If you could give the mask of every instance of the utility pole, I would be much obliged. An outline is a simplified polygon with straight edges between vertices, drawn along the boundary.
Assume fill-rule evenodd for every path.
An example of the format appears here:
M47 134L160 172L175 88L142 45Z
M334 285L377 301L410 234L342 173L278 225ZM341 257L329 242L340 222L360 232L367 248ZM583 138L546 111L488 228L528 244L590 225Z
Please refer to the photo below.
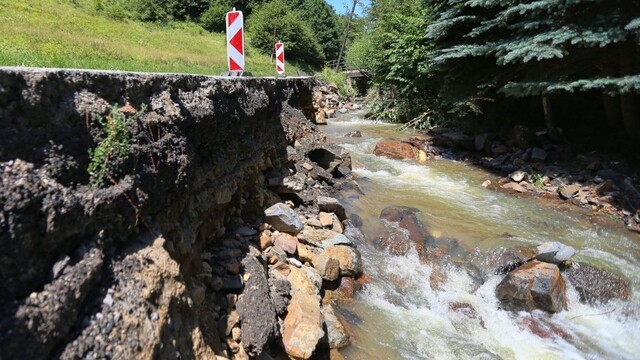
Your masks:
M338 71L344 50L347 41L351 23L355 10L357 3L358 0L354 0L352 8L349 17L348 21L345 28L344 37L342 44L337 61L335 68L336 71Z

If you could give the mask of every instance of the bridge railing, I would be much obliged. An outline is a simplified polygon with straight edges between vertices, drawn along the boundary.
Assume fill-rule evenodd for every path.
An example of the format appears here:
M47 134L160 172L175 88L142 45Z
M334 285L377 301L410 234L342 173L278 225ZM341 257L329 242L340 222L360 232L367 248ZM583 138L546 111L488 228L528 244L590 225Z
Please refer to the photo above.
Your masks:
M348 71L349 69L345 59L341 59L340 64L338 64L338 60L331 60L326 62L327 67L336 71Z

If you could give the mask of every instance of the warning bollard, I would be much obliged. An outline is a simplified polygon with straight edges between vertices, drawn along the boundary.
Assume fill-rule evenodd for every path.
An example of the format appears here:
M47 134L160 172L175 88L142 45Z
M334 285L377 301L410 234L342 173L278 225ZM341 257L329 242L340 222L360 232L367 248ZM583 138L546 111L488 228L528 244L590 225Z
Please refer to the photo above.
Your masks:
M280 42L279 42L275 44L276 64L276 71L279 76L283 76L285 72L284 50L284 44Z
M250 76L251 74L244 71L245 69L244 37L243 20L243 15L242 11L237 11L234 6L233 10L226 14L227 55L229 72L221 74L224 76Z

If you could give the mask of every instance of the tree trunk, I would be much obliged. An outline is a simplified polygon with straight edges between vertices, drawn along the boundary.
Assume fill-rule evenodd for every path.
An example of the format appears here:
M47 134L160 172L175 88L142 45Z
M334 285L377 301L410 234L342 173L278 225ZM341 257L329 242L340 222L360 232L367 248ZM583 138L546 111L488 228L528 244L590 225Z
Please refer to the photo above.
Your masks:
M560 134L554 120L551 106L551 102L547 93L543 91L542 95L542 102L545 121L549 137L552 141L557 142L560 140Z
M349 33L350 26L354 15L357 3L357 0L354 0L352 8L345 28L343 41L340 49L336 65L335 71L339 71L340 61L341 63L343 53L345 48Z
M607 123L606 126L609 128L620 125L621 121L620 102L616 97L602 93L602 100L603 108Z

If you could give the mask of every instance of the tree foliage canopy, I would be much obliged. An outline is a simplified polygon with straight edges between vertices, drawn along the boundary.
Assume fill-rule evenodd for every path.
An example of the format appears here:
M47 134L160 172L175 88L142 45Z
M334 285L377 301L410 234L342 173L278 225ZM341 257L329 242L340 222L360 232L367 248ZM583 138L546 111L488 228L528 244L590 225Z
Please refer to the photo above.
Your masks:
M367 16L368 21L367 34L352 44L347 57L352 63L372 71L375 82L387 93L399 93L418 103L421 111L439 111L444 117L464 103L474 110L481 109L488 99L496 109L509 102L508 98L541 99L539 114L544 113L547 126L551 126L552 97L564 96L565 104L555 107L565 108L581 98L605 96L609 105L597 107L592 100L589 105L608 118L621 120L628 132L640 138L639 112L635 103L640 92L640 2L624 0L374 0ZM617 111L611 105L611 100L619 102Z
M274 0L260 6L254 10L251 19L248 23L248 29L251 35L250 41L253 46L267 53L272 53L275 41L281 41L285 43L285 50L288 58L296 59L312 65L322 65L325 59L322 49L308 24L300 18L299 13L295 11L282 0Z
M586 91L601 89L613 94L637 91L637 87L629 84L640 71L627 71L623 61L637 62L638 34L636 20L640 12L640 3L621 0L534 0L524 1L502 0L449 0L431 2L436 4L435 21L427 27L427 38L435 42L436 49L430 57L430 62L445 74L450 92L463 96L472 96L497 90L509 96L530 96L544 93ZM477 71L482 67L482 75Z

